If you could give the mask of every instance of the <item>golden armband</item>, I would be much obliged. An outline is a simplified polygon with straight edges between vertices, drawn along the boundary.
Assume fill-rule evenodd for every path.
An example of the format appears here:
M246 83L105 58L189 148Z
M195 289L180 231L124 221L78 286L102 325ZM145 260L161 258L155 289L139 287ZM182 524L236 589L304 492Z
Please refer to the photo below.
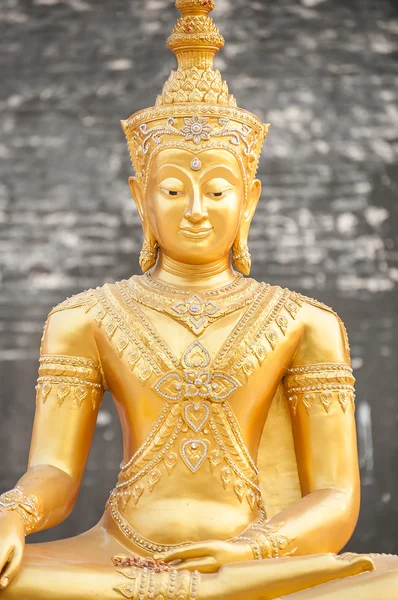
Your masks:
M39 375L36 388L37 392L37 397L44 404L51 395L61 407L67 401L76 408L80 408L84 402L89 402L93 410L97 409L102 400L105 385L99 363L89 359L81 357L63 356L46 354L40 357Z
M308 365L291 368L287 371L284 381L286 394L294 417L300 404L304 405L306 412L310 415L313 408L317 405L321 405L327 414L333 405L340 406L344 414L350 404L354 407L355 394L354 389L355 379L352 374L352 369L349 365L341 363L322 363L318 364Z
M17 512L21 517L24 522L26 533L30 533L41 519L38 506L38 497L25 495L21 488L17 487L0 495L0 513L4 512L13 511Z

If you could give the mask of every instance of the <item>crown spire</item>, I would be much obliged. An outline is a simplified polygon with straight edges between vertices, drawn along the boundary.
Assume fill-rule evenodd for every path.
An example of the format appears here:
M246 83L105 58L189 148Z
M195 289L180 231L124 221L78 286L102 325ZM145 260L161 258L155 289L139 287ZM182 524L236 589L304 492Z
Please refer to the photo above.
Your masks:
M178 20L167 41L167 46L175 55L177 59L177 70L172 71L156 101L156 106L190 102L201 102L232 106L236 106L236 101L232 94L229 94L227 83L223 80L219 71L213 67L215 54L224 46L224 39L211 18L206 15L213 10L215 4L214 0L176 0L176 6L182 15Z
M178 64L178 68L186 69L195 67L199 69L212 68L215 54L224 46L224 39L215 25L212 18L206 15L213 10L215 5L214 0L176 0L176 6L182 16L178 20L167 41L168 48L175 54Z

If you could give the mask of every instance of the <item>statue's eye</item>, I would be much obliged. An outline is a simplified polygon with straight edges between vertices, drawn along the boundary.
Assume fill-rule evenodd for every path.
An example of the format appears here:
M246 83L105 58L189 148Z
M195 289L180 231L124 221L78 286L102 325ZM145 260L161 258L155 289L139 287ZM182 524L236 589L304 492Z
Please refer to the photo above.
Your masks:
M207 195L212 198L221 198L225 196L231 191L230 189L226 189L226 190L219 192L208 192Z
M166 195L175 197L176 196L181 195L184 193L181 191L165 189L167 188L160 188L161 191L166 194Z

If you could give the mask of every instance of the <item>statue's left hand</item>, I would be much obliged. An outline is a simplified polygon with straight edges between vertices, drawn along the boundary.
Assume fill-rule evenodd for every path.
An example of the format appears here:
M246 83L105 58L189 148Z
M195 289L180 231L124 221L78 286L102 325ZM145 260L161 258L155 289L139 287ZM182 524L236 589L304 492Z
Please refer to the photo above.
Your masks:
M188 569L189 570L197 570L204 573L212 573L218 571L224 564L249 560L253 560L253 553L249 544L242 542L208 541L206 542L194 543L160 554L154 554L155 560L161 560L169 563L173 563L172 566L178 570Z

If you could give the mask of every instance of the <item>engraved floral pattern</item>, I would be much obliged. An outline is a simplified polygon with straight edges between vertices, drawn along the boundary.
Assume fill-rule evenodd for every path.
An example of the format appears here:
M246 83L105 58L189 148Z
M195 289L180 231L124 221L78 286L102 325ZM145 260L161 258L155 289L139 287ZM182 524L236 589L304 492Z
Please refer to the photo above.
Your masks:
M181 360L182 366L185 367L182 372L171 372L167 373L158 379L153 386L156 392L167 400L173 400L177 401L184 398L189 399L197 397L208 398L213 401L217 402L222 401L238 388L238 383L231 377L223 372L206 369L210 364L210 356L208 352L200 342L197 340L186 349Z
M208 125L208 119L204 117L205 118L201 118L196 114L191 118L185 117L184 120L185 125L182 129L186 141L193 140L195 144L199 144L201 140L207 140L210 138L210 134L212 130L212 127Z

